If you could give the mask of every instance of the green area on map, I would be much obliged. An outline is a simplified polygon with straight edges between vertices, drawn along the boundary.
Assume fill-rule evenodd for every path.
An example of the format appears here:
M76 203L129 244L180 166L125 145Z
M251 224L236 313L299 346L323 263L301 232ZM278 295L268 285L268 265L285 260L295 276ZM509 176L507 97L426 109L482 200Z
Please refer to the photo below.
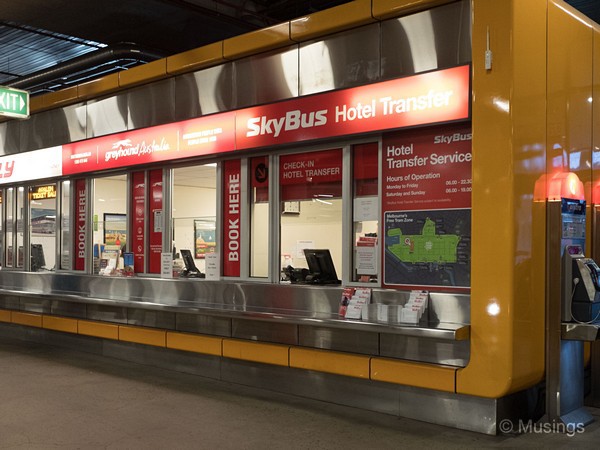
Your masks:
M457 246L460 240L460 236L448 234L446 235L436 235L435 222L427 218L423 227L421 235L403 235L401 228L393 228L388 230L387 234L393 243L387 246L389 251L402 262L413 263L457 263Z

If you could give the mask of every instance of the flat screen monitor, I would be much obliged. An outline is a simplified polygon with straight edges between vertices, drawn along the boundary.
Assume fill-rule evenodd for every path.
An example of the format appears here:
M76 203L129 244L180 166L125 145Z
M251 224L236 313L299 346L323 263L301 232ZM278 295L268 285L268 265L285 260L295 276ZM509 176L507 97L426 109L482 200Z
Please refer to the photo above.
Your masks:
M195 264L191 251L186 249L181 249L180 251L185 267L185 268L182 274L183 276L192 277L203 277L204 274L202 274Z
M46 265L43 247L42 244L31 244L31 271L38 271L42 269Z
M309 267L309 274L306 279L307 282L318 284L340 284L330 252L328 249L304 249L305 258Z

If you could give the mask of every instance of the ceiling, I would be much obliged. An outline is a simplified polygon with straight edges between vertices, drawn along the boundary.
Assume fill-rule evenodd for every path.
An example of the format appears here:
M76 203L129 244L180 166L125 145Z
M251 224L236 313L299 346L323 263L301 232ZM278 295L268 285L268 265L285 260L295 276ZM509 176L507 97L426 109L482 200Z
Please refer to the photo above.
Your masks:
M29 90L34 94L57 90L103 75L265 27L345 3L350 0L104 0L100 1L78 0L0 0L0 84ZM55 72L52 77L27 77L38 70ZM81 57L94 51L95 58ZM65 65L65 70L58 70Z
M0 84L30 90L32 95L62 89L110 73L241 34L345 3L350 0L104 0L100 1L80 0L0 0ZM566 1L600 24L600 0L568 0Z

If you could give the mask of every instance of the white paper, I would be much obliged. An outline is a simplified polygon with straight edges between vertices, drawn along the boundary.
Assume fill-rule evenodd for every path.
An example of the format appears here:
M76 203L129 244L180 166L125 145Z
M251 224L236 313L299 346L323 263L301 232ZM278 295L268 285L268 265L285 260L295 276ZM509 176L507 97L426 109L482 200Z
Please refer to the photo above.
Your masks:
M303 249L314 249L315 245L313 240L298 240L296 244L296 257L299 258L303 258L305 257Z
M220 254L215 252L216 253L209 253L205 255L205 279L210 280L220 280Z
M378 203L378 197L358 197L354 199L354 222L361 222L365 220L378 220L379 212Z
M350 319L361 319L362 308L370 303L371 295L371 289L365 288L357 288L352 296L349 301L346 311L345 318Z
M378 220L378 197L358 197L354 199L354 222L369 221Z
M355 260L357 273L360 275L377 275L377 269L376 246L368 247L370 246L360 246L356 248L356 258Z
M173 278L173 257L171 252L162 252L161 255L161 278Z

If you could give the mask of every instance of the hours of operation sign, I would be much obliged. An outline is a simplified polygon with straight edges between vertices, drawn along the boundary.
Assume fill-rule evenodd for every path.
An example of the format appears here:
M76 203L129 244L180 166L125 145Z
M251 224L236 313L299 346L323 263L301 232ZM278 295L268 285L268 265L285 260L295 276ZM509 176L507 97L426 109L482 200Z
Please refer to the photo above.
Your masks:
M471 130L468 123L386 134L383 140L383 185L382 208L385 237L384 266L384 284L388 286L430 286L467 289L470 285L471 199L472 182L471 159Z

